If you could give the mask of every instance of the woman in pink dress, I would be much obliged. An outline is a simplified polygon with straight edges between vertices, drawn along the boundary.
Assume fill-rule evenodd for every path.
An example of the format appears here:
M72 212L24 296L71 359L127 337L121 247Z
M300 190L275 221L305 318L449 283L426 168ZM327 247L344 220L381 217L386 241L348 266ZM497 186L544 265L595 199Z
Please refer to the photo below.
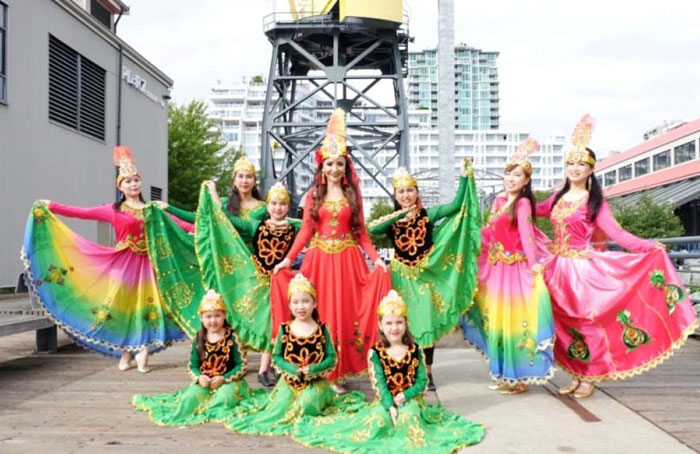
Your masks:
M601 187L594 175L596 156L588 147L594 120L586 114L574 131L573 148L567 155L566 181L563 188L537 207L537 216L549 216L554 232L554 240L547 246L553 255L546 263L545 278L551 297L556 335L555 358L561 367L573 376L571 383L559 392L581 398L591 396L596 382L625 379L653 368L672 355L673 351L681 346L698 325L690 300L662 244L638 238L622 229L614 219L608 203L603 199ZM631 253L594 250L591 239L597 228Z

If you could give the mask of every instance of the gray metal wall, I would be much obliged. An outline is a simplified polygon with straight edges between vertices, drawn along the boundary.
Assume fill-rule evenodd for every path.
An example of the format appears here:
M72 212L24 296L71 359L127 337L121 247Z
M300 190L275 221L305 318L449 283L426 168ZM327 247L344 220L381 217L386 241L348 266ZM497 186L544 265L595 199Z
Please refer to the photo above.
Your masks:
M116 142L117 106L117 91L120 78L118 39L67 0L4 0L8 5L7 105L0 104L0 247L0 287L14 286L21 269L19 256L27 215L34 199L50 199L73 205L91 206L114 201L115 171L112 161L112 149ZM48 120L48 47L50 33L107 71L106 98L106 141L99 141ZM138 166L144 177L144 196L148 198L151 185L163 188L163 196L167 198L167 108L149 99L133 87L122 82L122 144L131 146ZM173 82L127 46L125 64L149 82L146 88L161 98ZM108 242L110 229L95 222L67 220L68 225L89 239L100 242Z

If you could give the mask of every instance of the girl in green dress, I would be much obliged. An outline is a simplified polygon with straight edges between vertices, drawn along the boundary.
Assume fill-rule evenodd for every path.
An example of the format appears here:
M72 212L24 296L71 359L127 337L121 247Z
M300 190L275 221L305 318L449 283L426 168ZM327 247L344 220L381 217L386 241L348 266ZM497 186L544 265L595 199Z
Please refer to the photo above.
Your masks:
M481 216L471 163L465 160L461 173L459 188L453 201L447 204L426 208L422 205L416 179L403 168L397 169L393 182L396 211L391 215L378 219L369 225L369 232L375 234L386 234L394 246L394 255L390 267L392 287L405 297L409 310L409 322L417 343L424 349L429 391L435 391L435 386L432 375L433 351L434 344L458 325L460 316L470 307L476 284L476 262L481 244Z
M252 391L243 378L247 371L247 360L236 333L226 321L226 307L220 296L214 290L209 290L200 303L199 310L202 327L193 342L189 366L189 372L193 380L191 385L176 392L151 396L138 395L134 396L132 403L139 410L148 412L150 420L156 424L164 426L175 426L201 424L210 421L220 421L228 417L233 409L245 400L250 400L251 404L264 398L264 391L260 390Z
M357 406L365 400L361 393L355 392L343 395L338 395L332 391L326 377L335 366L337 356L327 326L318 320L316 308L316 292L313 285L299 272L291 281L288 288L288 297L292 320L284 323L280 326L273 353L273 362L282 377L263 405L247 405L234 410L233 414L225 423L227 428L244 434L263 435L287 435L291 433L298 420L305 415L316 416L328 415Z
M480 442L484 435L482 425L472 423L461 416L450 412L438 404L431 405L424 402L423 395L427 384L426 373L422 350L413 339L407 324L408 306L394 289L381 301L378 309L380 341L373 346L369 354L369 371L372 385L376 393L376 401L355 412L320 418L305 417L295 426L292 438L306 446L322 448L344 453L421 454L447 454L466 446Z

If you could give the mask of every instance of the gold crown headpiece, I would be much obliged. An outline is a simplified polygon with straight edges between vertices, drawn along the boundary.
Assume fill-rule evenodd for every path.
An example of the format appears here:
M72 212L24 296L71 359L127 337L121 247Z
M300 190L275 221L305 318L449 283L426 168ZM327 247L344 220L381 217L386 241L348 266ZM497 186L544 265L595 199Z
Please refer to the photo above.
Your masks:
M378 307L377 312L380 317L385 315L392 314L398 316L408 317L408 307L400 295L394 290L390 290L388 294L382 299Z
M270 203L269 202L276 199L281 200L288 203L290 202L290 195L283 183L278 181L271 187L267 194L266 198L266 202Z
M336 108L330 117L327 126L326 135L321 146L320 151L321 163L327 159L332 158L344 157L348 155L346 140L346 134L345 111L341 108Z
M518 146L512 155L508 159L506 163L506 167L509 167L513 165L519 165L529 176L532 172L532 166L529 157L532 153L540 148L539 142L532 138L528 138Z
M202 299L199 306L198 311L199 314L210 311L221 311L226 312L226 307L224 302L221 296L214 290L210 288L207 292Z
M237 160L234 164L233 173L234 177L239 171L247 171L251 173L255 176L256 174L256 170L252 163L248 160L247 156L243 156Z
M292 294L296 292L304 292L310 294L315 300L316 296L316 291L314 287L308 279L299 271L290 282L288 289L288 298L291 298Z
M405 167L399 167L396 171L392 180L392 184L394 189L398 189L410 187L417 187L417 182L416 178L409 173Z
M572 137L572 149L566 154L566 163L585 163L595 167L596 159L588 152L587 148L591 140L595 123L593 117L586 113L579 122L574 130Z
M117 178L117 186L119 186L124 179L141 175L136 167L130 148L126 146L115 146L113 152L113 161L115 165L119 167L119 172Z

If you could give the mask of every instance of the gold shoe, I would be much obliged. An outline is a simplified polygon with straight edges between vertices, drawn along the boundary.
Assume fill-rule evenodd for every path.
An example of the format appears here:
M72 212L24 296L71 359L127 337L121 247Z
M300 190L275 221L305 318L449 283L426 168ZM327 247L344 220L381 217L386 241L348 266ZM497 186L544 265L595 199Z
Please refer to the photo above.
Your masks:
M507 388L500 391L501 394L508 395L513 395L523 393L529 391L529 386L523 383L519 383L511 387L507 387Z
M559 389L559 394L564 395L570 394L576 391L576 389L580 386L581 382L581 381L577 379L573 379L568 386Z
M501 391L508 388L508 385L505 383L501 383L503 384L493 384L488 386L488 389L495 391Z
M574 397L579 399L586 398L590 397L594 392L596 388L594 384L590 382L585 382L581 383L584 384L587 389L583 390L582 391L582 386L579 386L573 394Z

